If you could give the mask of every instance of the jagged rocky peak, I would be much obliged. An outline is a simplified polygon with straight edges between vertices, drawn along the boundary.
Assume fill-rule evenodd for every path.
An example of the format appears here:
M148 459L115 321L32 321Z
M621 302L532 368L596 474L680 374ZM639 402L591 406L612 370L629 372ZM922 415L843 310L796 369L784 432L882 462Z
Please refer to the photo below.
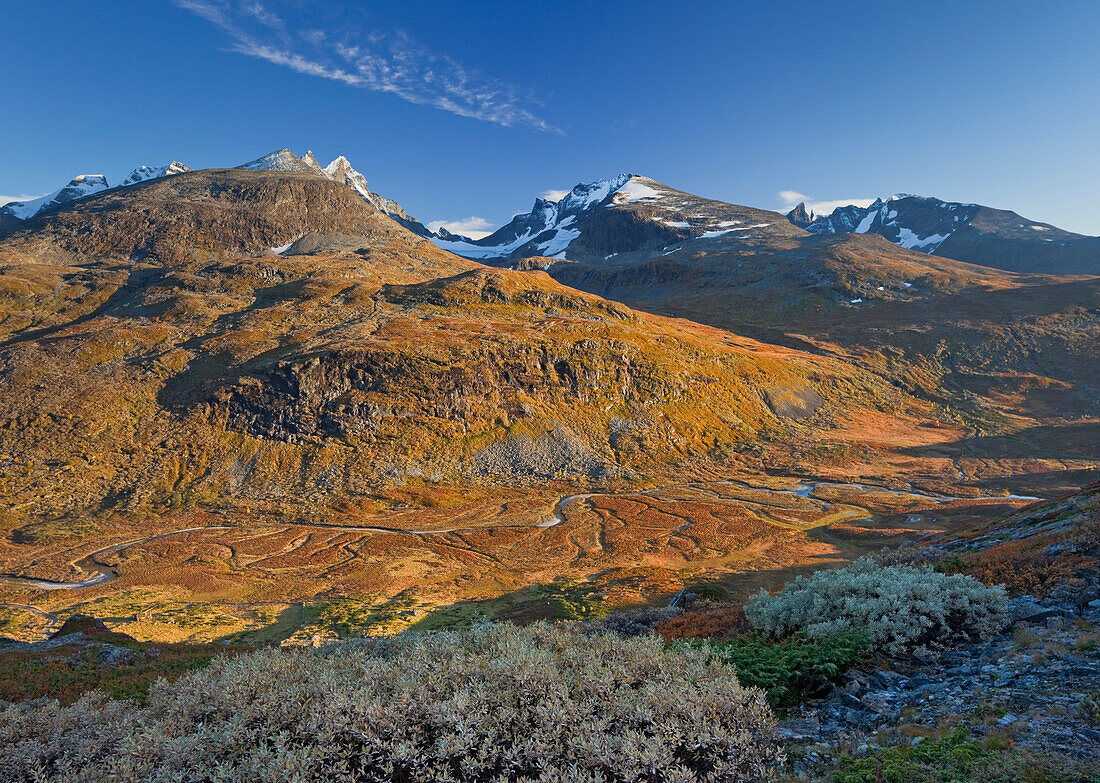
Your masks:
M950 202L935 197L898 193L885 199L879 198L868 206L850 205L836 208L830 215L817 216L804 228L814 234L838 234L855 233L878 234L903 248L1008 270L1062 274L1096 274L1100 269L1100 238L1071 233L1053 225L1028 219L1014 212L967 202ZM788 217L795 225L797 216L793 212Z
M421 224L410 217L398 202L370 191L366 177L354 168L345 156L340 155L323 168L312 151L308 151L303 157L299 157L288 149L281 149L238 167L243 169L306 173L311 174L344 184L353 189L360 197L410 230L422 236L427 236L431 233Z
M322 167L312 151L310 149L302 159L302 160L313 172L320 174L324 174L324 168Z
M154 166L142 165L133 170L118 186L126 186L149 180L191 171L190 167L177 161L173 161L165 166Z
M331 162L324 170L327 177L331 179L348 185L358 192L365 198L373 203L366 178L359 172L353 168L347 158L341 155Z
M366 178L352 166L346 157L340 155L326 166L322 166L310 149L302 158L284 148L242 165L238 168L253 170L267 170L272 171L309 173L349 185L370 202L371 196Z
M284 148L270 153L250 162L241 165L237 168L252 170L307 173L320 173L303 160L288 149Z
M787 213L788 218L792 224L804 228L813 222L815 217L813 213L807 210L805 202L801 202L793 209Z

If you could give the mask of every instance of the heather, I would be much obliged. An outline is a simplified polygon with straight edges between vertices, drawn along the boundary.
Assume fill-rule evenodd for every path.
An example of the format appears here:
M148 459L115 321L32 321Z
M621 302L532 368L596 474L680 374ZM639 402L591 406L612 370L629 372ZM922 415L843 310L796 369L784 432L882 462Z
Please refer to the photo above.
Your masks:
M539 623L527 629L493 625L462 632L406 633L392 639L348 642L308 651L272 650L216 661L207 668L173 682L154 685L144 706L90 694L68 708L47 700L7 706L0 717L0 779L11 781L280 781L645 781L650 782L747 780L767 773L780 759L772 717L761 691L740 686L733 670L702 650L669 650L655 635L626 639L610 634L583 635Z

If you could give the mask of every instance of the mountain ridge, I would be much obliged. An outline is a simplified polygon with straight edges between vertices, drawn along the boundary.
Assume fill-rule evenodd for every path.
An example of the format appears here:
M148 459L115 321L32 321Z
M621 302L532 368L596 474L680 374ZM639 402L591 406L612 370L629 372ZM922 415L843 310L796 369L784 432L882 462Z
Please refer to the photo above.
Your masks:
M905 248L1012 271L1060 274L1100 274L1100 238L1073 233L1050 224L1029 220L1012 211L997 209L974 203L950 202L934 197L897 194L885 200L880 198L866 208L853 205L838 207L828 215L809 215L803 203L787 214L790 222L815 234L876 233Z
M661 251L685 241L722 239L726 241L750 237L759 233L783 235L797 233L781 214L708 199L681 191L644 176L624 173L615 177L578 184L557 202L538 198L529 212L516 215L512 220L485 238L474 240L445 233L428 237L441 248L462 256L497 264L533 256L573 260L578 259L593 260L641 250Z

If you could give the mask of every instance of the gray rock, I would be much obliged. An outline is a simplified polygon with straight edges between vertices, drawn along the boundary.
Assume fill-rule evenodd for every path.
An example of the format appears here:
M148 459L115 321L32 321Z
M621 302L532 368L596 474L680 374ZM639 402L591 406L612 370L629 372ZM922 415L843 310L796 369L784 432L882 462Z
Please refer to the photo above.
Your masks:
M1048 618L1062 616L1064 612L1059 608L1042 606L1037 600L1029 596L1024 596L1011 600L1008 605L1008 612L1011 622L1034 623L1045 622Z

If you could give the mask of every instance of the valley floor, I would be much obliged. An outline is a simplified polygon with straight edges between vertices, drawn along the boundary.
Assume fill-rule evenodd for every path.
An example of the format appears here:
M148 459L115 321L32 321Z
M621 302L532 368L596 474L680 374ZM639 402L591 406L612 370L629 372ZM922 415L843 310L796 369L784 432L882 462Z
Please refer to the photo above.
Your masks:
M797 573L840 564L890 544L959 527L1028 503L1033 497L935 481L867 483L746 474L727 479L679 483L644 490L579 492L563 487L555 498L529 490L448 509L393 511L359 525L290 523L211 513L176 516L139 538L124 529L94 543L45 548L28 563L15 560L26 548L6 547L0 589L3 635L27 641L40 638L73 613L91 614L137 639L171 641L294 642L367 633L388 634L404 629L461 626L475 619L581 619L611 607L665 601L685 583L735 598L781 584Z

